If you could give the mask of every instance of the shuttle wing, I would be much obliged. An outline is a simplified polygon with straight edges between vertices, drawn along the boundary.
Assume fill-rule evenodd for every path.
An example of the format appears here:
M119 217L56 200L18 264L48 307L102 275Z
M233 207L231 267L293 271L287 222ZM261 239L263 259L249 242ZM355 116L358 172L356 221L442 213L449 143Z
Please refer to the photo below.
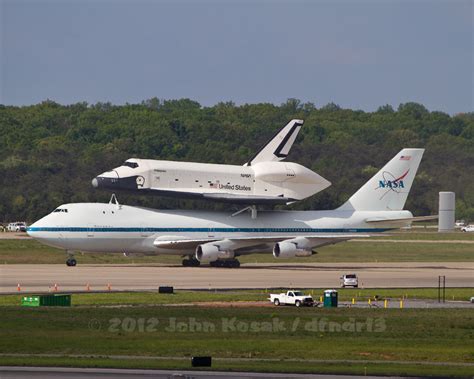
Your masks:
M298 200L296 199L280 196L267 196L249 195L229 194L231 193L204 192L203 189L173 189L151 188L142 190L142 192L146 191L152 194L172 197L183 198L198 199L232 203L233 204L242 204L246 205L263 204L273 205L280 204L284 204Z
M284 127L261 148L244 166L250 166L260 162L279 161L286 158L303 124L304 120L293 119Z

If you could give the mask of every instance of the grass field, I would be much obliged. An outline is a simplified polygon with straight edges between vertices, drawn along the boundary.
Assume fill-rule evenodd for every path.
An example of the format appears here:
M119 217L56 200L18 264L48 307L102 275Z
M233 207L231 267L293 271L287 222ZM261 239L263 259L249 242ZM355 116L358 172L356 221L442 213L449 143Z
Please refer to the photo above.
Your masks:
M442 262L466 262L474 260L474 243L460 243L456 242L442 243L429 243L429 241L453 241L474 242L474 233L452 233L418 232L408 231L410 232L399 232L387 237L377 237L375 241L359 242L351 241L320 248L317 254L306 258L297 258L297 262L305 263L312 262ZM27 263L50 264L54 263L61 264L65 263L65 255L64 251L45 246L34 240L0 240L0 264L16 264ZM75 255L79 264L135 263L180 264L182 258L178 256L136 256L126 257L120 254L79 254ZM244 256L239 258L242 263L256 263L295 262L295 259L281 259L276 261L271 254ZM385 240L427 240L427 243L420 242L406 243L393 243L381 242Z
M257 290L238 291L179 291L171 295L152 292L100 293L74 294L72 308L19 308L21 295L0 295L0 365L190 369L190 357L197 355L213 355L213 370L226 370L371 375L447 376L474 377L474 313L472 309L397 309L341 308L336 309L280 307L238 307L192 306L195 302L265 301L269 291ZM430 230L411 230L376 239L427 241L419 242L387 243L382 241L348 242L322 248L312 257L277 261L270 255L253 255L239 258L243 263L250 262L425 262L474 261L474 244L448 241L474 241L474 234L458 233L440 234ZM64 263L65 255L63 251L44 246L33 240L0 240L0 263ZM376 295L381 298L437 299L437 288L413 289L338 289L340 301L366 301ZM181 258L169 256L138 256L126 257L116 254L76 254L79 264L133 263L142 264L180 264ZM474 295L472 288L447 288L446 299L467 300ZM306 289L317 300L323 289Z
M190 357L194 355L210 355L216 358L212 369L335 373L368 374L459 376L473 376L474 368L470 363L474 362L474 315L471 309L390 309L327 309L282 307L274 308L227 308L144 306L124 307L92 307L84 306L68 308L24 308L9 306L0 306L0 364L17 365L59 365L103 367L179 368L190 368ZM48 357L40 354L54 354L58 356ZM33 355L18 357L16 353Z
M149 305L178 304L189 304L195 302L216 302L239 301L266 301L270 293L277 293L281 290L240 290L218 291L193 291L179 290L172 294L160 294L156 292L134 292L88 293L73 294L73 306L88 306L141 305L145 304ZM434 300L438 298L438 290L434 288L372 289L338 289L339 301L349 301L353 298L357 301L366 301L376 296L380 299L386 298L391 299L429 299ZM474 288L446 288L446 300L468 301L474 294ZM0 306L19 306L22 295L0 295ZM312 295L317 301L325 289L306 289L302 292Z

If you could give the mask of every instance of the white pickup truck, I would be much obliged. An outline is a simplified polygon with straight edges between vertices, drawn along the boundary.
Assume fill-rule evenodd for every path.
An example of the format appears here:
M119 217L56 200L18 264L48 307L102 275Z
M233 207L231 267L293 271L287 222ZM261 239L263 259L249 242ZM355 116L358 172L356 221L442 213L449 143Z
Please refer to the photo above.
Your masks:
M269 300L276 306L288 304L290 305L294 305L298 307L303 306L313 306L313 300L311 296L306 296L300 291L289 291L285 293L275 294L270 294Z
M474 225L465 225L467 226L463 226L461 229L462 232L474 232Z

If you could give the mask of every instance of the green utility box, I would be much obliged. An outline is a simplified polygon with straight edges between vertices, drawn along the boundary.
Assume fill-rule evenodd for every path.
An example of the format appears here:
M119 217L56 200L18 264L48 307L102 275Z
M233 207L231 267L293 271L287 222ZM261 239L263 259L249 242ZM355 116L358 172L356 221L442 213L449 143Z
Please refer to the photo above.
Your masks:
M71 294L49 294L47 295L26 295L22 297L21 301L21 305L24 306L38 307L41 306L71 306Z
M338 305L338 292L335 290L325 290L324 293L324 307L337 307Z

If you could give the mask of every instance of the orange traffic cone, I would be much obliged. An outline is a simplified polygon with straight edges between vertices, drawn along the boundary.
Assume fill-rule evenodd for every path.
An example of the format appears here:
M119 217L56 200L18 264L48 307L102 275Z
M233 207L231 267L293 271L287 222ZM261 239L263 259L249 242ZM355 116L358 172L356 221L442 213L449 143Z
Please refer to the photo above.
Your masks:
M21 291L21 287L19 283L17 286L17 291Z
M107 288L110 292L111 290L111 286L109 282L107 285Z
M54 285L54 291L58 291L58 286L56 282Z
M86 291L90 291L90 286L88 282L86 285Z

